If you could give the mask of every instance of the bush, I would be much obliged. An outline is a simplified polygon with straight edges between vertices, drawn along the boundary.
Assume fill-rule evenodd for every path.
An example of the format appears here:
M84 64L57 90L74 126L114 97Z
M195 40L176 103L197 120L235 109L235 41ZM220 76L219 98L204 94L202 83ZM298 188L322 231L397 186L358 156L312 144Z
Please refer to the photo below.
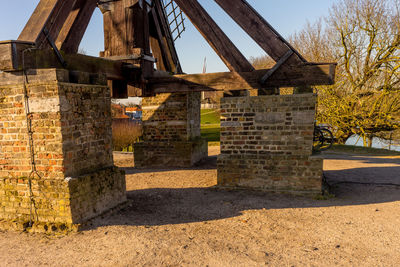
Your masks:
M139 141L139 140L142 135L142 127L141 125L128 120L114 120L112 126L113 147L114 151L132 151L134 143Z

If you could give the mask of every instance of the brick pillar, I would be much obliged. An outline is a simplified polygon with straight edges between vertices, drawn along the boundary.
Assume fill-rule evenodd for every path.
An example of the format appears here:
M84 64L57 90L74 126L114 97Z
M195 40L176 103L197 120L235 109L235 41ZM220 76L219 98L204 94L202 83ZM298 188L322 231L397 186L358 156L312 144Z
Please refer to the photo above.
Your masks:
M313 132L315 114L316 96L312 94L297 95L264 96L233 98L222 98L221 103L221 154L218 158L218 186L225 187L259 189L268 191L289 192L303 194L322 192L322 171L323 159L312 156Z
M24 87L21 73L0 73L0 221L4 227L11 222L18 227L27 226L32 217L35 223L32 228L36 231L47 231L68 230L126 201L124 174L113 166L110 97L110 93L105 78L84 73L70 73L66 70L47 69L29 71L27 87L29 98L29 108L31 115L33 154L37 173L31 174L31 157L26 112L27 107L24 100ZM29 177L31 177L32 191L29 186ZM74 84L70 81L80 81Z
M143 142L135 144L135 167L143 168L146 167L189 167L207 156L208 147L206 141L200 138L200 103L201 93L195 92L193 93L188 93L160 94L154 97L149 97L143 98L142 106L143 112Z

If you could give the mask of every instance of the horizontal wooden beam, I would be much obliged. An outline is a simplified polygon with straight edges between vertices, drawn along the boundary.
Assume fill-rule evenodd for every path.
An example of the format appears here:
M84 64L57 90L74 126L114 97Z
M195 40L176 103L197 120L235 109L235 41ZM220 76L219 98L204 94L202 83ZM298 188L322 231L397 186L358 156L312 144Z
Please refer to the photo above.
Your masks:
M59 68L64 68L59 61L53 50L49 49L38 49L26 50L23 54L22 51L28 48L32 48L33 44L9 41L5 42L0 42L0 71L20 71L24 69L36 69ZM78 54L67 54L61 51L62 56L67 64L65 69L84 72L105 74L109 80L124 80L128 81L137 79L137 74L141 72L140 68L133 65L118 61L95 57Z
M0 44L0 70L3 71L12 71L19 68L22 64L22 51L26 50L27 49L35 47L35 43L31 42L24 42L12 40L8 40L10 41L1 41Z
M276 87L291 87L304 86L327 85L334 84L336 64L317 64L307 63L307 64L287 66L287 68L278 70L268 79L264 85L261 84L261 80L264 75L270 71L269 69L259 70L248 72L235 73L231 72L202 74L177 75L169 77L166 75L158 75L149 80L148 85L149 92L158 93L184 92L189 91L208 91L213 90L222 91L245 90Z

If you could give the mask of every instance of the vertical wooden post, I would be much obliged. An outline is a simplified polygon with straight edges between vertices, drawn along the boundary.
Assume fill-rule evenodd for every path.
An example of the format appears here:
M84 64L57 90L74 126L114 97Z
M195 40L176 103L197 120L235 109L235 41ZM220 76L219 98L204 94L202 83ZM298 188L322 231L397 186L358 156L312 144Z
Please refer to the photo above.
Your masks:
M110 58L120 57L123 62L140 65L143 78L152 77L154 69L154 62L147 60L142 56L151 56L150 41L149 14L150 9L146 1L117 1L115 2L107 2L101 6L104 18L104 34L105 50L102 54L103 57ZM129 84L117 82L113 82L113 92L122 91L117 95L127 95L128 90L133 91L129 86L138 87L143 86L139 84ZM139 59L132 59L137 56L142 57ZM116 86L119 88L114 88Z

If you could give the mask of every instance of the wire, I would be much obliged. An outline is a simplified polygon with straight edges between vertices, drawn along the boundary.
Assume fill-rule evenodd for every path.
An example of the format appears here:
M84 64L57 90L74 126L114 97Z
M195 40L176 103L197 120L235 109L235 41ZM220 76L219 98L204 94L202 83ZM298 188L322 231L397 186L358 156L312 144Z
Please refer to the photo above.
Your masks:
M27 130L29 141L29 146L31 165L31 171L28 177L28 183L30 203L30 214L29 227L32 227L35 219L34 214L36 215L36 220L38 217L37 210L32 187L32 180L36 174L40 178L39 174L36 167L35 155L33 135L32 126L32 113L30 112L29 101L29 96L27 87L28 79L27 73L25 67L25 53L29 51L35 50L37 48L28 48L22 51L22 61L23 83L25 109L27 126Z

